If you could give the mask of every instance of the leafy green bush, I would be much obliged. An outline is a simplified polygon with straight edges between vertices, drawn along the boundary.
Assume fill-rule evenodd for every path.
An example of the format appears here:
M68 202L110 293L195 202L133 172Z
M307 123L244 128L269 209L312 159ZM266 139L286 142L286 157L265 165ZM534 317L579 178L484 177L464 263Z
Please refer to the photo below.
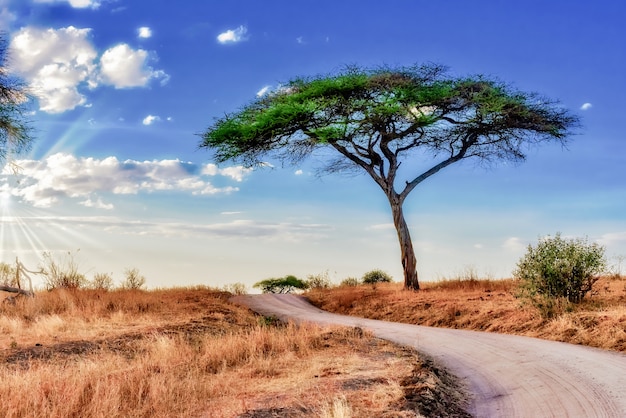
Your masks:
M254 288L259 288L264 293L290 293L296 290L305 290L308 288L308 284L304 281L292 275L289 275L282 278L272 278L263 280L258 282L253 285Z
M392 282L392 277L387 273L381 270L377 269L368 272L363 275L362 280L363 284L373 284L385 282Z
M592 291L593 284L597 281L598 277L606 269L605 251L604 247L595 243L588 243L586 239L577 238L573 239L565 239L558 233L553 237L548 236L540 240L536 246L529 245L526 253L519 261L513 274L515 278L521 281L521 296L526 296L531 298L542 297L551 299L563 298L572 303L579 303L588 292Z

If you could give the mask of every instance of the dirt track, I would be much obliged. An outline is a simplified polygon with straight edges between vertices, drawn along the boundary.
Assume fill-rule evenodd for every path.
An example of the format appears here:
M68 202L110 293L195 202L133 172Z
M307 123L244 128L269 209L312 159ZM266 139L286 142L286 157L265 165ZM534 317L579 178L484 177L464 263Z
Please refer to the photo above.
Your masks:
M580 346L517 336L427 327L372 320L333 314L317 309L301 297L293 295L263 294L239 296L232 299L237 303L242 304L263 315L272 315L282 319L351 326L358 326L371 331L378 337L415 348L430 356L460 379L472 396L468 412L477 417L536 417L609 417L626 418L626 355Z

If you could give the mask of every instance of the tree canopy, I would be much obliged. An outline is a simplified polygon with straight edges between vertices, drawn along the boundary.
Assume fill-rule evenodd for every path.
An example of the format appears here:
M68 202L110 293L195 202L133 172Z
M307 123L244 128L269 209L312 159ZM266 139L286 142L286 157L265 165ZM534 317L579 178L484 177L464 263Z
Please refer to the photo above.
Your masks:
M12 155L16 155L28 150L33 139L31 135L31 130L26 119L26 112L29 99L26 88L22 81L10 74L7 67L8 63L8 45L4 36L0 33L0 164Z
M282 278L272 278L263 280L258 282L253 285L254 288L259 288L264 293L290 293L296 290L304 290L308 288L308 286L306 282L292 275L289 275Z
M211 149L217 162L234 161L249 166L261 165L271 155L295 164L324 146L337 151L325 167L328 172L362 169L379 185L389 200L401 248L401 259L404 270L405 288L419 289L414 250L402 209L405 199L416 186L442 169L456 162L471 158L487 162L502 160L523 162L529 145L556 141L564 144L573 127L578 126L578 118L554 101L532 93L520 92L498 80L485 76L453 77L444 66L430 64L408 67L367 69L349 66L336 74L291 80L276 91L256 99L241 109L218 119L202 136L200 147ZM426 169L398 176L402 161L419 160Z

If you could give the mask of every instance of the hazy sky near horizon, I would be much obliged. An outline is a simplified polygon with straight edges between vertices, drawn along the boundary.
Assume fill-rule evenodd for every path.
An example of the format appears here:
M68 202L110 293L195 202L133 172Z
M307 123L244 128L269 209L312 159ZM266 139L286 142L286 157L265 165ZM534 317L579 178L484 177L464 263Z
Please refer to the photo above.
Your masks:
M198 149L199 135L216 119L296 76L327 74L351 64L367 67L435 62L449 66L452 75L488 74L526 91L534 91L557 100L581 118L583 126L567 147L545 146L531 150L525 164L482 167L468 161L448 167L419 186L406 201L405 210L416 249L421 280L454 276L470 267L482 275L508 277L528 244L547 234L582 237L605 244L609 258L626 254L626 145L622 128L626 87L626 3L620 1L446 1L304 1L0 0L0 28L11 42L11 68L28 83L36 97L31 118L37 139L30 153L18 157L19 173L5 169L0 178L2 220L0 261L13 262L16 256L35 269L44 251L60 254L74 251L86 276L110 272L119 283L126 268L138 268L151 287L245 283L291 274L302 277L327 271L335 282L379 267L402 281L398 242L385 196L368 176L316 176L314 160L297 167L280 167L252 171L231 164L213 165L210 152Z

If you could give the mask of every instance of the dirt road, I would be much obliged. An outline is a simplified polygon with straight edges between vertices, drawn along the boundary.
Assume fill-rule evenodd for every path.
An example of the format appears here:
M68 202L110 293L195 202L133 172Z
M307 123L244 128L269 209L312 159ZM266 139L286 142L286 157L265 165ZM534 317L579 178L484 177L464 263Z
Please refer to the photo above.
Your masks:
M469 412L477 417L496 417L500 418L519 417L575 417L586 418L605 417L626 418L626 355L580 346L517 336L427 327L358 318L328 313L312 306L304 298L292 295L264 294L239 296L233 300L263 315L272 315L282 319L359 327L370 330L378 337L415 348L428 355L458 377L471 395Z

